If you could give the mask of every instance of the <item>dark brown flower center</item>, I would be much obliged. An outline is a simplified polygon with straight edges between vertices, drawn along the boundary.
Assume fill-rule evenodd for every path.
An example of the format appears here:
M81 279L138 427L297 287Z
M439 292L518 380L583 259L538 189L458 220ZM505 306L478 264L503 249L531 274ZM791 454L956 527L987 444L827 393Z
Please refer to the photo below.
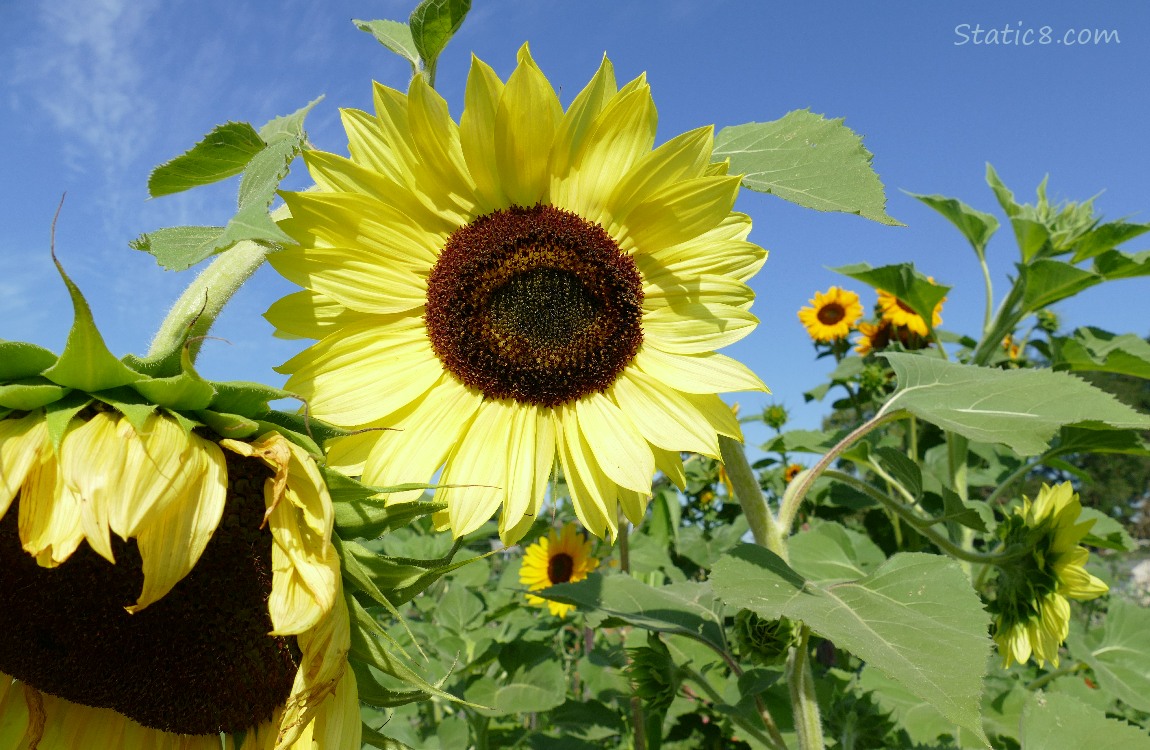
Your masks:
M818 310L817 317L820 322L825 325L834 325L841 321L846 315L844 308L838 303L830 303L824 305Z
M558 553L550 557L548 564L548 577L551 584L565 583L570 581L572 575L574 570L574 562L571 556L566 553Z
M426 322L431 345L446 369L460 381L489 397L553 407L608 388L634 357L642 341L641 321L643 297L641 279L633 259L622 252L604 228L553 206L538 205L532 208L511 207L481 217L451 235L428 279Z
M143 579L137 543L113 537L114 566L83 543L67 561L53 569L42 568L20 547L17 500L0 522L0 671L43 691L80 704L114 710L148 727L181 734L205 735L242 731L269 719L289 694L301 656L294 638L272 637L267 603L271 588L271 533L260 528L265 508L262 486L271 472L262 463L225 451L230 488L223 519L194 569L162 599L131 615L123 607L136 603Z

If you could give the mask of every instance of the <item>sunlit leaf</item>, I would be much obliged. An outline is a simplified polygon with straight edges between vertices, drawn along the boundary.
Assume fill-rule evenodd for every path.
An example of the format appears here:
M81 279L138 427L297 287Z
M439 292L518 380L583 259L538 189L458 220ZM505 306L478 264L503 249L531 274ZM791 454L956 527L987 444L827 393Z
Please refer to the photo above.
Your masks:
M1040 259L1028 264L1020 266L1023 286L1023 309L1030 312L1037 311L1058 301L1074 295L1081 291L1104 281L1103 277L1091 271L1078 268L1066 262L1049 259Z
M411 64L413 76L419 73L420 55L412 35L411 28L408 24L390 20L376 20L372 21L352 20L356 27L363 31L370 33L382 44L388 49L407 60Z
M1133 253L1128 253L1117 250L1108 250L1094 258L1093 267L1094 271L1109 280L1125 278L1132 278L1150 275L1150 250Z
M1150 379L1150 342L1132 333L1114 334L1095 327L1083 327L1076 330L1068 337L1059 337L1055 339L1053 367L1060 370L1109 372Z
M942 301L951 287L932 282L908 263L896 264L873 268L868 263L859 263L830 269L836 272L863 282L878 290L889 292L914 310L923 320L929 328L933 320L933 312L938 303Z
M190 150L155 169L149 177L148 188L150 197L160 197L222 180L240 173L255 154L264 148L264 142L250 124L241 122L230 122L216 127Z
M437 58L455 33L459 29L471 7L471 0L423 0L413 11L409 18L409 25L414 46L428 71L433 75Z
M957 199L938 195L908 194L936 210L954 224L971 244L980 259L984 259L986 246L999 225L995 216L977 210Z
M1039 692L1032 694L1025 707L1022 716L1020 737L1022 748L1040 748L1044 750L1081 750L1086 747L1092 750L1150 750L1150 737L1145 730L1106 716L1103 712L1086 705L1067 695Z
M957 562L941 556L899 552L867 576L848 582L818 584L800 575L767 549L746 543L715 564L710 578L717 597L732 607L751 609L764 618L776 619L782 616L797 620L910 689L954 723L982 737L979 705L990 642L987 632L989 617Z
M842 119L827 119L808 110L795 110L775 122L751 123L723 128L717 135L713 155L715 162L730 158L730 173L743 173L743 185L752 190L773 194L799 205L817 210L851 213L888 225L900 225L898 221L886 214L886 198L883 186L871 164L873 156L863 145L860 137L844 125Z
M1109 692L1134 708L1146 712L1150 712L1150 609L1143 608L1117 597L1111 599L1103 628L1094 628L1085 637L1070 644L1074 656L1088 664L1093 671L1099 687Z
M1086 259L1098 256L1133 238L1150 231L1150 224L1139 224L1117 221L1099 225L1082 237L1075 246L1075 251L1071 262L1076 263Z
M974 441L1005 444L1021 455L1041 454L1061 426L1082 423L1099 423L1118 428L1150 429L1150 418L1121 403L1109 394L1069 374L1038 369L1008 370L963 365L911 354L883 353L897 376L898 388L883 407L885 413L904 408L922 419Z

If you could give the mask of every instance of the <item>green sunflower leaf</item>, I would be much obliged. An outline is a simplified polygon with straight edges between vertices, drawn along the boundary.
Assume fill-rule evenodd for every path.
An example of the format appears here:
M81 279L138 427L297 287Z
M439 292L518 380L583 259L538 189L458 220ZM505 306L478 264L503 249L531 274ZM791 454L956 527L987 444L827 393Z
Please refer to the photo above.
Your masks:
M829 120L808 110L796 110L777 120L765 123L751 123L723 128L716 136L713 161L730 158L730 172L743 174L743 185L752 190L772 194L807 208L856 214L883 224L897 226L902 224L885 213L886 198L883 186L871 164L873 156L863 145L860 137L844 125L842 119Z
M1117 250L1109 250L1095 257L1093 264L1093 270L1108 280L1137 277L1150 275L1150 249L1132 254Z
M324 99L323 94L289 115L275 117L259 128L258 134L262 141L268 144L272 144L283 139L299 139L303 141L306 137L306 132L304 128L304 123L307 116L316 105Z
M1150 611L1114 596L1110 601L1104 628L1092 630L1088 635L1078 638L1072 637L1070 645L1074 657L1087 663L1093 671L1099 686L1139 711L1150 712Z
M1081 510L1078 523L1094 520L1089 532L1082 540L1082 544L1103 549L1109 549L1117 551L1134 551L1139 545L1119 521L1095 508L1085 507ZM1089 481L1093 478L1087 477L1084 481Z
M757 545L743 544L714 565L710 579L717 597L732 607L750 609L769 620L784 616L799 621L911 690L954 723L972 732L985 743L980 717L980 701L990 644L987 632L989 617L956 561L930 554L898 553L865 577L845 582L814 583L786 565L777 555Z
M789 553L795 568L808 578L817 581L852 580L866 575L885 561L886 556L870 538L836 523L813 519L810 530L798 532L788 540Z
M112 355L95 325L88 303L77 286L68 277L59 261L53 257L57 269L69 292L74 307L74 321L63 352L53 365L40 374L59 385L91 392L126 385L140 380L142 376L132 370Z
M224 438L243 439L255 436L260 433L259 423L242 415L215 411L216 410L200 410L194 412L194 416L217 434Z
M1073 332L1069 337L1058 337L1054 339L1053 368L1058 370L1110 372L1150 379L1150 342L1132 333L1117 335L1095 327L1082 327Z
M628 575L607 575L592 573L580 582L559 584L533 593L539 597L577 606L586 611L597 611L651 631L679 634L702 642L721 651L725 648L721 620L715 613L709 584L697 583L685 583L654 587Z
M877 291L881 290L890 293L909 306L919 315L929 328L932 321L934 308L945 298L951 287L934 283L915 269L913 264L907 263L896 264L873 268L868 263L859 263L830 269L867 284Z
M371 21L353 20L353 24L359 29L369 33L378 41L391 51L407 60L411 64L413 76L419 74L420 53L415 43L410 25L395 21L387 20L377 20Z
M985 180L994 193L1001 207L1008 217L1013 218L1020 214L1022 210L1022 205L1017 203L1012 192L1003 183L990 163L987 162Z
M567 679L559 660L547 660L517 671L506 679L497 680L485 675L469 685L465 694L469 700L488 707L477 712L486 716L519 716L526 712L544 712L562 705L566 698L566 687Z
M134 384L134 389L146 398L158 405L172 410L197 410L207 408L215 395L215 390L212 385L191 372L184 372L173 377L145 379Z
M1080 427L1062 427L1057 446L1047 452L1046 456L1053 456L1080 453L1105 453L1146 456L1150 455L1150 446L1137 430L1120 430L1104 428L1100 429Z
M1027 312L1035 312L1056 302L1074 295L1105 280L1102 276L1094 272L1078 268L1066 262L1050 259L1039 259L1019 267L1023 286L1023 309Z
M224 227L200 226L179 226L164 228L143 234L128 243L131 248L153 255L161 266L169 270L178 271L186 270L227 247L227 242L223 239Z
M1048 750L1081 750L1086 747L1095 750L1150 750L1150 739L1145 730L1116 719L1109 718L1100 710L1093 708L1070 696L1057 693L1045 693L1040 691L1032 694L1023 710L1020 737L1021 747Z
M252 158L265 147L265 143L250 124L242 122L230 122L216 127L190 150L153 170L149 178L148 187L150 197L158 197L175 193L222 180L242 172Z
M951 221L971 244L980 260L984 259L986 247L992 235L997 231L999 224L995 216L977 210L957 199L938 195L923 195L908 192L908 194L934 209Z
M281 389L259 383L244 381L216 381L212 383L217 393L209 406L213 411L240 414L254 418L264 417L270 410L269 402L280 399L291 398L291 394Z
M15 341L0 340L0 381L10 381L34 376L49 368L56 362L57 358L55 354L48 350L33 344Z
M70 393L71 389L50 382L42 378L25 378L11 382L0 384L0 407L24 411L28 411L42 407L52 403Z
M1150 231L1150 223L1144 224L1136 224L1117 221L1099 225L1081 238L1074 247L1075 251L1071 262L1076 263L1086 259L1092 258L1113 250L1116 246Z
M471 0L423 0L411 13L408 23L414 45L433 81L436 62L439 55L462 24L471 7Z
M350 665L356 676L358 698L360 702L377 707L394 707L428 699L428 694L421 690L399 691L390 689L381 684L369 666L360 662L352 661Z
M1059 429L1066 425L1095 423L1117 428L1150 429L1150 417L1122 404L1109 394L1069 374L1038 369L1008 370L956 364L925 356L896 353L883 353L897 376L899 387L882 408L886 414L903 408L922 419L974 441L1006 445L1021 455L1035 455L1043 452Z

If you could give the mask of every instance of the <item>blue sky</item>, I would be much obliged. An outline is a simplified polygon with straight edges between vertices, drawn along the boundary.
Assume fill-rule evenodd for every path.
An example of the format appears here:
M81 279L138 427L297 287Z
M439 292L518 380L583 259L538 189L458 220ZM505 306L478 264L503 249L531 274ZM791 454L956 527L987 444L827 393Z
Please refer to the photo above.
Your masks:
M821 3L579 0L475 0L475 10L440 60L438 87L458 117L469 57L473 51L506 77L524 40L566 104L586 82L606 51L623 81L646 70L660 114L659 141L700 125L772 120L797 107L838 118L863 136L889 194L888 212L908 226L899 228L796 208L774 197L745 192L737 206L755 219L752 239L772 252L755 281L760 329L725 352L748 362L774 390L773 396L736 396L747 410L778 400L793 411L796 426L815 427L826 406L804 405L802 397L832 366L817 360L795 313L814 292L844 281L826 268L862 261L877 265L908 260L953 289L943 312L945 328L976 334L983 304L981 278L968 246L943 218L901 192L942 193L998 213L982 176L989 161L1018 196L1028 198L1046 173L1053 197L1079 199L1102 193L1096 204L1107 217L1150 221L1150 103L1144 84L1150 65L1150 4L1130 0L1100 4L1061 1ZM210 0L63 0L50 3L0 2L0 134L7 145L0 205L0 338L31 341L60 351L72 317L48 254L49 225L62 192L68 195L56 233L57 253L87 295L113 352L143 351L168 306L192 277L165 271L126 243L143 231L176 224L222 224L231 214L235 185L146 201L146 176L154 166L185 150L216 124L232 119L262 123L326 94L307 122L311 141L322 149L346 153L337 107L370 108L371 79L404 88L408 66L351 25L350 19L406 18L413 2L283 0L274 4ZM228 341L207 344L199 368L209 378L283 382L271 368L297 352L300 343L275 340L260 313L292 287L265 268L236 297L214 332ZM1150 318L1150 281L1114 281L1058 308L1067 327L1088 324L1146 335ZM1041 44L1044 26L1056 40L1070 30L1111 30L1119 41L1096 45ZM1008 229L990 243L990 262L1001 287L1016 253ZM1034 44L974 44L974 27L1031 31ZM869 307L874 295L854 284Z

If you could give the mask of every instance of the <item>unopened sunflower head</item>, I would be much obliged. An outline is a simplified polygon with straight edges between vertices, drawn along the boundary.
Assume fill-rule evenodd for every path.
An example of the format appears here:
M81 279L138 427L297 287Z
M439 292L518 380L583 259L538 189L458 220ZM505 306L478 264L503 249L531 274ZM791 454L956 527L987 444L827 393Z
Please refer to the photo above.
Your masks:
M582 581L599 566L599 560L592 555L592 543L580 532L575 524L570 523L565 525L558 531L552 529L535 543L525 549L520 574L520 582L531 591L538 591L557 584ZM552 615L563 617L572 609L572 605L544 599L527 593L526 597L529 604L548 607Z
M654 147L657 115L648 84L642 76L619 88L609 59L566 109L524 45L506 83L484 62L473 58L460 123L451 120L446 102L417 75L406 93L376 84L374 113L343 110L351 158L310 150L303 155L318 190L283 195L291 216L279 225L299 243L269 257L273 267L305 289L274 304L266 316L283 333L321 340L282 366L289 389L307 399L315 415L346 428L399 428L355 434L330 446L332 464L376 486L426 480L443 468L437 498L446 503L449 526L456 536L473 532L500 510L499 531L506 544L518 540L538 516L554 465L561 466L579 521L596 536L615 537L620 507L632 522L641 521L656 469L682 482L681 450L719 458L718 435L741 438L739 423L717 393L766 389L755 373L715 351L746 336L756 325L748 281L764 262L766 251L747 241L751 220L732 210L741 179L712 161L713 128L699 128ZM394 493L391 502L405 501L418 493Z
M858 296L855 292L833 286L825 292L816 292L814 297L809 300L810 307L801 308L798 312L798 316L811 339L817 343L830 343L846 338L857 322L863 315L863 309Z
M78 289L65 276L77 317L61 356L30 344L0 340L0 602L0 735L42 750L115 747L200 748L239 747L225 736L243 732L245 750L279 750L304 739L329 750L359 749L360 726L356 677L348 663L353 633L334 531L337 514L312 436L339 434L318 422L310 435L299 417L271 411L267 401L289 394L254 384L208 382L197 376L185 354L149 361L111 356Z
M1078 522L1083 506L1067 481L1054 487L1044 485L1035 500L1026 499L1000 527L1005 550L1021 549L1027 552L1000 566L996 586L996 597L989 608L995 617L995 640L1006 667L1016 662L1022 664L1032 657L1041 665L1048 661L1057 666L1059 662L1058 649L1069 633L1070 610L1068 599L1089 600L1107 593L1108 586L1085 569L1089 551L1079 544L1093 525L1094 519Z

